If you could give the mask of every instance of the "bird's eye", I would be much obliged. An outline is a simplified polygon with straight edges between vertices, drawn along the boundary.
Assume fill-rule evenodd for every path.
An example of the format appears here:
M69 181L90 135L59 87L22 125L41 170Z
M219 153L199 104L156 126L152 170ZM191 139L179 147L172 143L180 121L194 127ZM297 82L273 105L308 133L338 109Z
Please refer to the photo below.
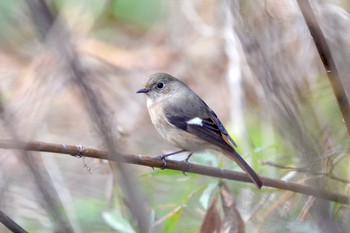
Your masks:
M157 85L158 90L159 89L162 89L164 87L164 83L163 82L159 82Z

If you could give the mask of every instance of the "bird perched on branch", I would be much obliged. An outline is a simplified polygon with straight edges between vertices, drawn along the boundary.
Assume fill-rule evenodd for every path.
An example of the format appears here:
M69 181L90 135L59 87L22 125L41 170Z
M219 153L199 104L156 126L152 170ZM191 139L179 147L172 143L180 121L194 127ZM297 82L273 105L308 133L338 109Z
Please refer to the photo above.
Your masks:
M183 82L168 74L164 73L158 73L151 75L144 88L140 89L137 93L144 93L147 97L147 106L152 122L156 129L161 135L165 139L182 150L180 151L160 156L164 162L166 157L180 152L187 151L190 153L186 160L187 164L192 153L208 149L219 151L229 158L234 160L246 173L256 186L260 189L263 184L256 172L251 168L235 149L236 145L213 110L210 109L206 103Z

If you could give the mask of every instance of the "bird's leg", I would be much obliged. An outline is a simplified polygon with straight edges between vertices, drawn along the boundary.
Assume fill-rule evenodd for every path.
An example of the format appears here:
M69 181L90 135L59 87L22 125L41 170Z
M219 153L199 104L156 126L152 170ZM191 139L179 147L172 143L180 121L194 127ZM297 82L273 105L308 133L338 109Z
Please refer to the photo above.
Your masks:
M183 171L183 175L187 176L186 173L188 171L191 169L192 165L189 161L190 157L194 154L192 153L188 154L188 155L184 161L188 166L188 167L187 171Z
M177 151L166 154L156 156L156 158L158 158L162 160L163 162L163 167L161 168L162 170L166 168L167 164L165 158L173 155L181 153L187 151L185 150L179 150L181 151Z

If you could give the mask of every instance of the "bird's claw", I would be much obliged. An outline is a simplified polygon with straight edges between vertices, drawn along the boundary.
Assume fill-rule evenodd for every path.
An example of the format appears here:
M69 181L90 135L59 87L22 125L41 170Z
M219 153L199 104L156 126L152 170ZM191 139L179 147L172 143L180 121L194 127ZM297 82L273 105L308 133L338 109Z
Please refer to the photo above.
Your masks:
M184 176L187 176L186 172L190 171L192 167L192 165L189 161L189 160L192 155L192 153L190 153L184 161L187 165L188 167L188 169L187 170L182 172Z
M79 158L83 157L83 153L84 147L80 145L77 145L78 153L74 154L71 155L78 158Z
M157 156L156 157L156 158L161 159L163 163L163 166L159 169L163 170L167 167L167 163L165 158L167 157L163 155L159 155Z
M170 156L173 155L181 153L185 151L186 150L179 150L181 151L177 151L166 154L155 156L155 158L161 159L163 162L163 167L159 169L163 170L167 167L167 163L165 158Z

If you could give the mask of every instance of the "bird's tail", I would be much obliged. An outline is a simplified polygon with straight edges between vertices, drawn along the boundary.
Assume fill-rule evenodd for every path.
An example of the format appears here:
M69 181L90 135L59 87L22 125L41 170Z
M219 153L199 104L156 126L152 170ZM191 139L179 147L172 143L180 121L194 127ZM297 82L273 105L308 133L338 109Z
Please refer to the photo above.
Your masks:
M257 187L260 190L263 184L259 176L249 165L241 156L238 152L233 149L234 150L228 151L225 150L224 153L228 158L232 159L245 171L248 176L253 182Z

